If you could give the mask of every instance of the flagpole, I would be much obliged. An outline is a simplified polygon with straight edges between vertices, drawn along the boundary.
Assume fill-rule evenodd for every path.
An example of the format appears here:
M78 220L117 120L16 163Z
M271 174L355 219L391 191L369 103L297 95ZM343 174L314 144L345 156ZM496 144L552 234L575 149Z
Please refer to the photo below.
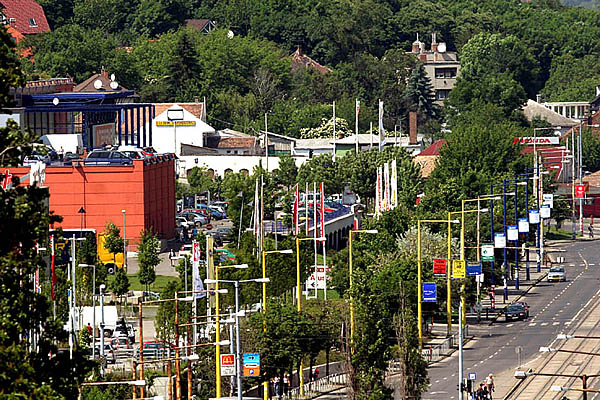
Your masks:
M335 146L336 140L336 118L335 105L335 101L333 101L333 139L332 158L333 162L335 162L336 154L336 144Z
M322 241L323 258L323 262L324 284L324 300L327 300L327 273L326 250L326 241ZM324 198L324 184L322 181L320 186L321 200L321 228L322 232L321 233L321 237L326 237L325 231ZM318 278L317 281L318 284Z
M358 136L359 128L359 114L360 102L357 98L356 101L356 108L355 127L355 146L356 154L358 154L359 148L359 140Z
M370 124L370 145L369 150L372 150L373 144L373 125L371 121Z
M317 206L317 202L316 198L317 190L316 182L313 182L313 202L314 228L313 232L315 241L313 239L314 245L314 277L317 277L318 253L318 244L316 240L318 236L317 232L318 228L317 215L318 215ZM315 284L315 292L318 293L317 287ZM307 299L308 297L308 287L307 289Z

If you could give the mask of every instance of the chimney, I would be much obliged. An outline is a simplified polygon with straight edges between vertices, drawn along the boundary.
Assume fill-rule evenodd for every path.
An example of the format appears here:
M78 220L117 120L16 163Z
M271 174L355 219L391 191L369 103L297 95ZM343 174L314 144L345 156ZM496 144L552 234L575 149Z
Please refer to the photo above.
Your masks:
M418 143L417 140L417 112L412 111L410 112L409 113L409 145L415 145Z
M434 33L432 33L432 37L431 50L433 52L437 52L438 48L438 44L436 38L436 34Z

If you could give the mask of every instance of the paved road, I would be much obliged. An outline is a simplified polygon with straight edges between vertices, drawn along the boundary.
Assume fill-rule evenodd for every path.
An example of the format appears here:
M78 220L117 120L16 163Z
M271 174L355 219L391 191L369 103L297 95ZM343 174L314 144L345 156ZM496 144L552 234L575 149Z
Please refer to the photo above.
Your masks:
M489 327L470 327L470 333L475 334L475 338L464 347L464 373L476 372L479 381L490 373L497 374L507 369L517 367L518 361L515 349L519 346L522 350L521 355L523 363L539 356L539 347L549 345L556 337L557 333L567 331L577 320L578 313L596 293L599 287L600 247L594 242L576 242L563 245L567 272L567 282L555 283L542 282L528 293L524 299L530 304L531 314L529 320L506 323L503 318ZM458 397L457 389L458 357L456 353L449 358L431 366L429 372L431 385L428 393L424 395L424 399L454 399Z

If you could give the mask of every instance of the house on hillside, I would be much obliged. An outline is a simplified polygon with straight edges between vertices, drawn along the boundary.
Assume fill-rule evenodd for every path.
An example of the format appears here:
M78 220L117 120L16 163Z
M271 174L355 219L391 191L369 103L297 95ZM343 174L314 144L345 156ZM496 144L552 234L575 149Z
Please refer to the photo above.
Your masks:
M90 92L111 90L112 91L125 91L129 90L118 83L114 74L109 75L108 71L102 67L100 73L95 73L83 82L75 86L73 89L74 92Z
M413 158L413 162L420 167L421 175L422 178L428 178L431 174L435 168L440 157L440 150L447 144L447 140L441 139L434 142L434 143L418 154Z
M294 73L307 69L312 69L322 74L325 74L332 71L331 69L327 67L320 64L305 54L304 54L300 45L298 45L297 50L290 55L291 59L291 72Z
M185 27L196 29L202 33L207 34L216 28L216 23L208 19L185 19Z
M550 108L533 100L529 99L522 110L527 120L531 122L536 118L546 121L553 129L556 135L560 135L566 132L574 126L579 125L579 121L562 115Z
M20 42L26 36L49 32L50 28L43 9L35 0L0 0L0 20L3 25L8 25L8 30L13 39L16 43Z

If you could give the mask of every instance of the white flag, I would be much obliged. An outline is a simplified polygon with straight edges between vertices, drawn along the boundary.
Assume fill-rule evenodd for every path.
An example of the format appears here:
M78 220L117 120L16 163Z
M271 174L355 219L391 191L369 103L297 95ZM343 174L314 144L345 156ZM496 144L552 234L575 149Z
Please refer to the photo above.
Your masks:
M194 240L192 246L192 267L193 289L194 293L193 295L196 299L206 297L206 293L204 292L204 288L203 283L200 277L199 270L199 263L201 258L201 254L200 243Z
M393 161L392 159L391 174L391 208L396 208L398 205L398 197L397 176L397 164L395 158Z
M385 132L383 124L383 116L384 110L383 105L383 101L379 100L379 124L378 128L379 136L379 151L382 151L386 143Z

